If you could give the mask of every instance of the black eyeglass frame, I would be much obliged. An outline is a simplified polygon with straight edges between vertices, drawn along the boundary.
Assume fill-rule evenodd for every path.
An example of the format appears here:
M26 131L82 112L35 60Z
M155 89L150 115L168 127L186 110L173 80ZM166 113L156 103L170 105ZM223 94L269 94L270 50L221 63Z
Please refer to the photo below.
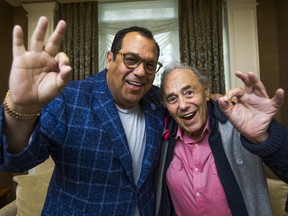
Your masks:
M130 52L124 53L123 53L119 51L117 52L123 56L123 62L125 66L129 69L134 69L138 67L143 61L144 63L144 68L146 73L151 74L156 74L161 68L162 66L163 68L163 64L157 61L144 59L139 56L138 54ZM136 66L127 65L127 63L125 61L126 55L131 55L137 58L138 58L138 60L137 64L134 65ZM146 66L147 62L151 62L156 63L157 67L156 65L156 70L153 72L151 72L147 71ZM158 66L158 70L157 68Z

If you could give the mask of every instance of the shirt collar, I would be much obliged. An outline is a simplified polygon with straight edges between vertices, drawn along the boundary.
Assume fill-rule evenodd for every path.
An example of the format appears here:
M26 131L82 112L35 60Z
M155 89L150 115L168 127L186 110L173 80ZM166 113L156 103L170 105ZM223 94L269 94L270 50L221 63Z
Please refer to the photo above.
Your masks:
M207 118L205 126L203 132L202 130L201 138L196 140L192 139L194 138L189 137L186 135L184 133L183 129L178 126L176 137L176 139L180 139L181 140L185 143L189 144L189 143L193 144L193 143L201 141L206 134L210 134L209 122L209 118Z

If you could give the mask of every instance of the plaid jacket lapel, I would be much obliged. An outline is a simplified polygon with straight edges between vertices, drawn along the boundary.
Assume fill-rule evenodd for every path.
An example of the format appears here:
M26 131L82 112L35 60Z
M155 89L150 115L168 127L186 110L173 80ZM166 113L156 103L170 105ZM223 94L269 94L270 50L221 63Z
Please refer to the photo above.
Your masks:
M106 130L105 130L111 138L111 142L115 144L115 148L122 166L125 170L130 180L134 184L133 170L132 165L132 160L124 130L116 107L106 82L106 71L102 71L95 87L93 94L95 97L94 110L98 112L102 122L104 122ZM164 108L160 105L158 95L158 87L152 87L151 91L140 101L144 111L146 124L146 143L140 177L138 181L137 187L141 187L147 178L155 168L157 157L158 159L159 149L163 130Z
M163 128L164 110L162 106L160 106L158 98L158 89L152 88L152 90L145 96L141 102L141 104L144 110L146 125L146 142L145 151L142 164L141 174L138 183L137 187L141 187L147 178L155 168L157 159L159 154L160 144L162 136Z
M100 77L97 81L93 94L95 97L95 101L93 104L93 109L100 115L98 115L104 125L105 130L108 134L118 156L120 161L121 165L124 169L131 182L134 184L134 181L132 165L132 160L124 130L115 104L112 97L107 85L106 80L106 71L102 71Z

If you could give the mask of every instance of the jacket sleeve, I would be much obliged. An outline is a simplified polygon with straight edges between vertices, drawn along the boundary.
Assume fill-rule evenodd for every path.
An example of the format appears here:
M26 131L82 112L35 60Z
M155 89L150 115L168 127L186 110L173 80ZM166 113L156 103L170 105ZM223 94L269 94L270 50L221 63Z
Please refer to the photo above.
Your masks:
M270 124L268 131L269 135L266 141L260 144L254 144L249 141L245 137L241 136L241 141L244 147L251 152L261 157L263 161L274 173L276 175L282 180L288 183L288 128L274 120Z
M48 139L41 134L41 125L42 117L44 112L42 111L40 116L38 119L34 129L29 139L27 146L20 152L15 154L8 151L8 145L6 137L3 132L3 121L4 111L3 104L0 108L0 172L15 172L20 173L28 170L32 168L46 160L49 156L49 150Z
M44 158L39 158L37 152L41 151L40 150L40 146L36 140L37 139L34 138L39 136L39 122L30 137L28 145L20 152L16 154L10 153L8 150L8 146L5 135L1 134L0 149L0 172L16 172L20 173L28 170L34 167L48 158L48 156L42 157Z

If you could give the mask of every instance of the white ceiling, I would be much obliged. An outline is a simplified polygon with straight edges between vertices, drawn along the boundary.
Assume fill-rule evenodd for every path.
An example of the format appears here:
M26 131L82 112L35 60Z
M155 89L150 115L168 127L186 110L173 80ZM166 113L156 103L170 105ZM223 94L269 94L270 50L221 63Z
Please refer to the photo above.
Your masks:
M28 3L32 3L47 2L51 2L68 3L83 2L96 1L98 0L95 0L6 0L9 4L15 7L17 6L21 6L23 4ZM98 1L99 2L130 2L134 0L99 0ZM140 1L146 1L144 0L137 0Z

